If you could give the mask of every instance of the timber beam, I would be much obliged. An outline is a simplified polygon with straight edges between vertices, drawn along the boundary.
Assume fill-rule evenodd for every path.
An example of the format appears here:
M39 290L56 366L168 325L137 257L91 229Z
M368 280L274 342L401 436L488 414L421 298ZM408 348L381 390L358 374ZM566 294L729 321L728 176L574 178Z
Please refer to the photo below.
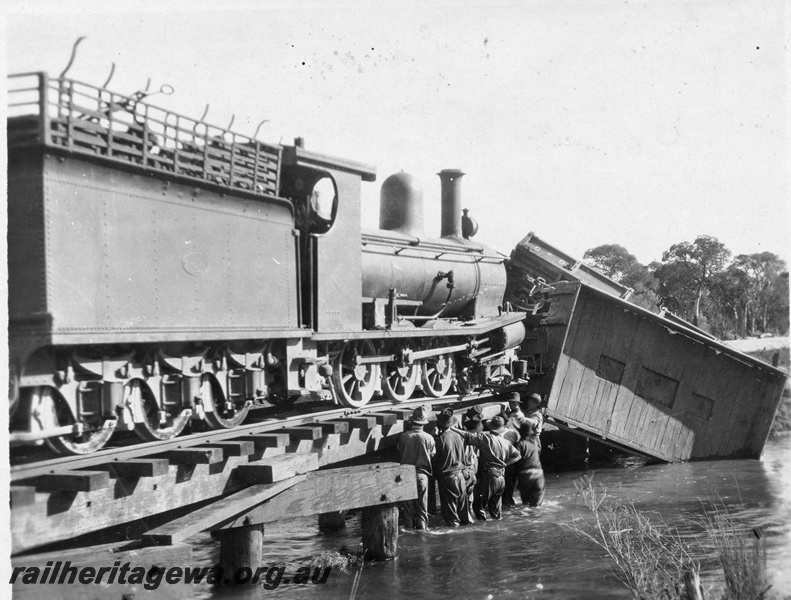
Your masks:
M144 534L141 541L148 544L168 545L180 542L204 530L232 529L292 518L328 513L339 514L348 509L375 506L389 506L401 501L417 498L415 467L393 463L384 463L311 472L306 475L296 475L280 482L256 484L194 511Z
M391 504L417 498L417 488L414 466L394 463L379 464L340 468L308 473L304 480L253 508L245 510L234 517L219 523L210 529L214 530L239 527L356 508Z
M171 545L182 541L224 520L259 504L304 480L306 475L296 475L290 479L274 483L254 485L190 513L180 518L149 531L141 537L144 544L165 545Z

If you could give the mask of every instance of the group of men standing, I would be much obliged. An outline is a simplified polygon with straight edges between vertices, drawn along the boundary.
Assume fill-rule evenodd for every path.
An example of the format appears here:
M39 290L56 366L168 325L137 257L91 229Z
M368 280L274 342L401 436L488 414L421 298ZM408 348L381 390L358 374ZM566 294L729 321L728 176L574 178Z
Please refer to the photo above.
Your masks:
M543 502L544 478L540 460L540 434L544 419L539 410L541 398L538 394L528 395L524 414L520 394L513 392L501 414L485 422L480 407L471 407L464 416L463 428L458 427L452 409L446 409L436 415L436 435L432 436L423 429L429 422L429 415L424 407L417 407L399 440L401 463L414 465L416 470L418 498L403 504L406 528L427 530L429 478L433 476L437 482L443 519L448 526L453 527L479 520L501 519L502 504L514 505L513 492L518 487L524 505L537 506Z

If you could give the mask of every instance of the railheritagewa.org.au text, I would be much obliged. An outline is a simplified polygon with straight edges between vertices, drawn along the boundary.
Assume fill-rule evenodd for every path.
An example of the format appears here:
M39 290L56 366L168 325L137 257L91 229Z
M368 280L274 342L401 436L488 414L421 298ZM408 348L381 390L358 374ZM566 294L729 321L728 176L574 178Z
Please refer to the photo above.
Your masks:
M193 584L205 583L210 585L227 584L261 584L265 590L275 590L281 585L306 585L326 583L331 571L330 567L319 568L306 566L287 571L286 565L264 566L254 569L243 567L227 573L220 567L161 566L156 564L148 568L140 566L131 567L129 562L116 561L113 566L94 567L74 565L69 561L50 561L43 567L33 566L29 567L19 566L13 568L10 583L28 585L80 584L84 585L99 584L142 585L145 590L157 590L160 585Z

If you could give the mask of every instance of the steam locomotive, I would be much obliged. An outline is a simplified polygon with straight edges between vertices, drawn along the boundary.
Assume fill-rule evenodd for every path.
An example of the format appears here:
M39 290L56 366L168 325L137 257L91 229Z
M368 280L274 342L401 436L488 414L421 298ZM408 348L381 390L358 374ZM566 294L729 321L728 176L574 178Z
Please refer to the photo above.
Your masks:
M382 183L379 230L361 230L361 185L377 178L373 167L307 150L300 138L291 145L273 145L147 104L144 93L127 96L67 78L30 73L10 77L8 216L9 320L12 443L42 443L63 454L87 454L104 446L116 431L133 431L145 441L166 440L180 434L191 421L212 428L232 428L243 422L251 408L287 405L305 397L359 409L376 396L398 403L418 395L432 398L494 386L513 386L526 382L526 363L516 354L525 334L524 311L511 309L504 299L506 280L505 256L471 240L478 226L461 208L461 170L442 170L442 229L439 237L426 236L423 224L423 196L416 178L401 172Z

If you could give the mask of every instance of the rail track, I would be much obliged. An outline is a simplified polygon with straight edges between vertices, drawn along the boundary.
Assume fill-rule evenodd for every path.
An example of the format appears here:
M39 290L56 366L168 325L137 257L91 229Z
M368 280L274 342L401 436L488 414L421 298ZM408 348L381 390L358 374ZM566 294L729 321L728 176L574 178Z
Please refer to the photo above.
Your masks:
M456 394L435 398L421 398L394 404L388 401L373 402L360 409L339 408L306 413L278 415L259 418L253 412L246 423L231 429L200 432L183 435L168 441L144 442L107 447L89 455L67 456L39 459L29 456L11 456L10 482L20 482L42 476L90 468L111 463L163 454L169 451L193 449L225 442L243 441L248 437L269 433L276 433L280 430L379 413L402 413L399 418L406 419L411 410L420 405L428 405L435 409L451 404L454 409L463 409L496 396L495 392L481 392L472 394Z

